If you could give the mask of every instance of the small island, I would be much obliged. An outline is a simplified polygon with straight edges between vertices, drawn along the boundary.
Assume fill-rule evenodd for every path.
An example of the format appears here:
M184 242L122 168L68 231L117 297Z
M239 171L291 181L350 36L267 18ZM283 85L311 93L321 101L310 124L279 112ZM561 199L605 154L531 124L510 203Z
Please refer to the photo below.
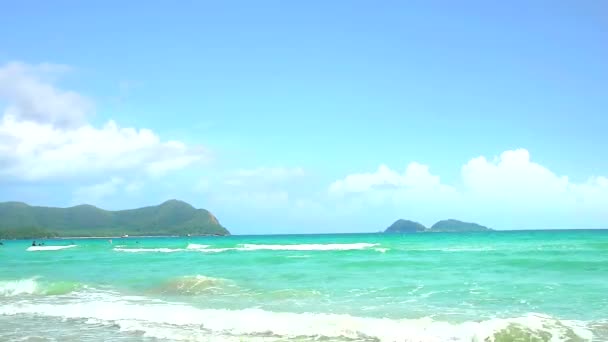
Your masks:
M417 222L403 219L399 219L390 226L383 232L388 233L411 233L424 232L427 228L423 225Z
M436 223L428 230L434 232L471 232L490 231L493 229L474 223L470 223L452 219L446 219L448 220L443 220Z
M177 200L169 200L159 205L127 210L111 211L101 209L91 205L82 205L66 208L31 206L25 203L17 202L8 202L0 203L0 238L9 239L57 237L104 237L127 236L163 236L230 235L229 231L221 225L215 216L205 209L197 209L185 202Z
M452 233L467 232L474 232L493 231L490 228L474 223L465 222L452 219L442 220L436 223L429 228L427 228L423 225L414 221L399 219L386 229L383 233L423 233L427 232L431 233L436 232L448 232Z

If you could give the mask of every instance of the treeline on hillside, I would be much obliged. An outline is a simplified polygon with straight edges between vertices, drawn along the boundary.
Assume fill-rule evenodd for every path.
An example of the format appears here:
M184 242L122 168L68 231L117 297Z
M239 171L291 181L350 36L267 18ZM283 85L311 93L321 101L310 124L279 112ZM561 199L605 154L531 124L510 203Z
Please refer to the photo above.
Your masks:
M4 228L0 229L0 239L19 239L42 238L48 238L57 237L59 234L37 227L26 227L22 228Z
M67 237L117 236L128 235L136 236L147 235L230 235L227 229L220 224L213 214L204 209L196 209L189 204L178 200L169 200L160 205L127 210L111 211L105 210L89 205L80 205L68 208L43 207L33 206L19 202L10 202L0 203L0 238L22 238L62 236Z

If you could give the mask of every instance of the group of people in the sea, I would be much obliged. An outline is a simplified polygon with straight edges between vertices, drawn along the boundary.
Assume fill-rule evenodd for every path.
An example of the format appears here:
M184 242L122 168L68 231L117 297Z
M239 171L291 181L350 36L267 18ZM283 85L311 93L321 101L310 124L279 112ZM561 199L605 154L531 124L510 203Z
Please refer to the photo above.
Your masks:
M33 241L31 246L43 246L46 244L42 243L43 242L37 244L36 241Z

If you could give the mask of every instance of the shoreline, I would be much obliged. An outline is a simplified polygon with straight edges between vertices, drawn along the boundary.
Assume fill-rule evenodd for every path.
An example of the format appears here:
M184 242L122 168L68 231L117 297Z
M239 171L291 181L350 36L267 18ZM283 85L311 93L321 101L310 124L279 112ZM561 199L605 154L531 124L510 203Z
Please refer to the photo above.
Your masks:
M380 231L378 232L348 232L326 233L282 233L260 234L251 234L205 235L193 235L189 236L175 235L140 235L124 237L120 236L84 236L62 237L41 237L19 238L4 238L0 237L1 241L22 240L31 240L35 239L54 240L81 239L121 239L144 238L179 238L190 237L194 238L199 237L222 237L239 236L243 237L254 236L279 236L334 235L419 235L425 235L430 233L435 234L453 234L457 235L475 233L473 234L500 233L537 232L548 232L546 231L559 232L588 231L599 232L608 230L608 228L578 228L574 229L514 229L502 230L494 229L486 231L456 232L428 232L406 233L396 233Z
M175 235L138 235L136 236L130 236L126 237L120 236L104 236L82 237L84 236L78 237L63 237L47 238L50 239L64 240L69 239L124 239L147 238L176 238L199 237L217 237L230 236L228 235L193 235L189 236Z
M63 237L41 237L19 238L14 238L10 239L6 238L0 238L0 240L6 241L31 240L73 240L96 239L125 239L148 238L184 238L191 237L189 238L202 237L225 237L231 235L194 235L190 236L170 235L139 235L135 236L130 236L126 237L118 236L85 236Z

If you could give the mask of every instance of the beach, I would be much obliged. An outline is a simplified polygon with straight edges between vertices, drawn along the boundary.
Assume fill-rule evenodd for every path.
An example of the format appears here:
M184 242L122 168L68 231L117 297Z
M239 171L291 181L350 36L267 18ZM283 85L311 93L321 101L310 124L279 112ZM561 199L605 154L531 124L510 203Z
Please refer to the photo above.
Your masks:
M574 231L525 231L466 233L291 235L208 237L137 237L117 239L79 239L75 241L45 240L45 248L27 251L32 241L5 241L0 250L2 269L0 276L0 340L57 341L438 341L608 341L608 231L578 230Z

